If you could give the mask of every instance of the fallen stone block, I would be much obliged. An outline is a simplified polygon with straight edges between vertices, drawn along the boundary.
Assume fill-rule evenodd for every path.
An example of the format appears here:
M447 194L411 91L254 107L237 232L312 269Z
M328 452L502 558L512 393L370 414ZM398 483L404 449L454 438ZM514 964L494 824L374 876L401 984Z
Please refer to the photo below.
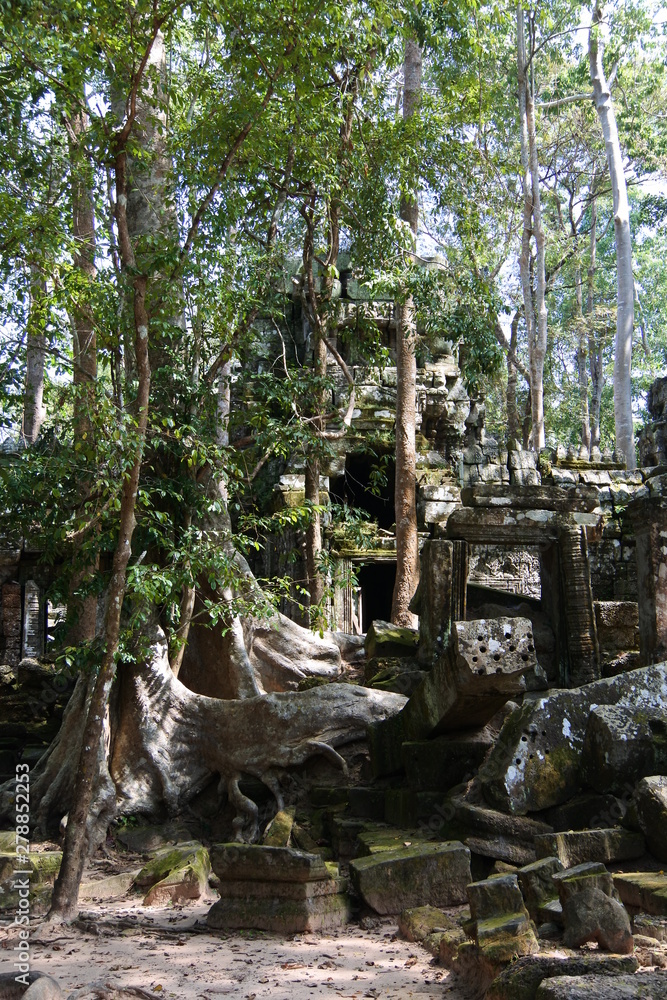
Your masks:
M484 727L507 701L526 691L523 673L535 667L536 659L531 622L523 618L500 618L467 622L455 622L452 628L449 646L397 715L370 727L370 749L375 777L399 771L403 765L401 747L403 743L419 741L451 731Z
M578 892L593 888L597 889L610 896L619 898L614 885L614 879L601 862L588 862L553 874L552 879L556 887L561 905Z
M547 811L545 818L557 833L578 829L608 828L618 824L622 821L627 811L627 805L623 800L611 794L583 793L574 797L568 801Z
M645 836L647 845L654 857L661 861L667 861L667 775L652 775L643 778L638 784L633 795L639 824Z
M526 955L536 953L539 947L535 933L519 887L517 875L509 874L493 877L468 885L467 890L476 941L479 948L491 962L507 962L517 955Z
M352 884L365 902L380 914L396 914L406 909L420 905L445 906L455 905L466 901L466 886L471 881L469 851L461 842L454 841L444 843L405 847L354 860L349 864Z
M418 630L400 627L386 621L376 620L371 623L366 635L365 644L366 655L369 660L378 657L416 657L419 640Z
M596 941L602 949L618 954L631 954L634 947L633 938L629 916L620 902L599 889L589 888L573 894L563 905L563 917L565 928L564 941L565 947L578 948L590 941Z
M81 884L79 891L79 900L89 900L102 899L107 900L125 896L131 889L141 869L106 877L95 881L88 881Z
M62 858L62 851L30 851L27 855L10 852L0 853L0 890L5 893L11 892L14 879L14 871L30 871L30 887L33 891L42 886L52 886L58 874Z
M205 892L211 868L208 850L196 840L161 850L140 870L133 883L137 887L148 889L144 899L144 905L150 906L163 904L169 901L174 902L197 899Z
M558 896L557 890L553 880L553 875L563 870L563 863L556 857L545 857L520 869L517 873L518 881L525 904L531 917L536 923L551 920L563 913Z
M385 793L385 822L397 828L412 828L426 824L436 833L438 829L438 819L443 800L443 793L435 791L417 791L410 788L405 789L387 789ZM429 823L433 817L433 824Z
M652 938L657 941L663 942L667 942L667 919L640 913L633 916L633 932L637 935L641 935Z
M667 1000L667 974L659 972L614 976L596 976L592 975L576 976L559 976L544 980L536 992L536 1000L640 1000Z
M220 882L218 888L220 899L213 905L207 917L207 925L219 929L251 928L284 934L332 930L344 925L349 918L350 908L345 881L332 875L332 870L337 871L337 865L328 868L320 856L290 848L259 845L223 844L211 848L212 867Z
M275 896L268 898L247 898L222 897L212 907L207 916L207 926L216 929L256 929L282 934L288 934L332 931L344 926L350 919L350 902L345 893L334 893L298 900L288 899Z
M534 1000L540 984L545 980L557 976L605 975L610 976L634 973L638 967L637 959L633 956L618 957L602 954L591 953L579 956L560 956L538 954L519 958L500 973L489 988L484 1000Z
M357 857L361 858L396 850L406 847L433 846L433 841L413 830L391 828L385 825L374 825L368 824L366 829L358 835L358 846Z
M667 876L661 873L648 872L624 873L613 875L614 885L623 904L631 910L640 910L650 915L667 917Z
M557 856L566 869L588 862L608 863L638 858L643 856L645 852L644 835L620 828L583 830L539 835L535 837L535 847L538 858Z
M406 910L401 913L398 923L399 931L406 940L420 942L432 955L440 957L440 940L446 935L451 942L452 932L456 932L456 937L460 940L464 940L465 936L459 926L446 914L442 910L435 907L425 906Z
M444 805L442 812L447 819L448 826L474 853L520 866L524 866L536 860L534 840L538 836L552 831L547 824L529 817L519 817L481 806L475 805L458 796L452 796Z
M494 742L495 735L485 728L473 732L469 735L445 736L430 740L404 743L402 747L403 762L410 787L422 790L433 790L448 791L460 783L473 777Z
M398 923L399 931L406 940L419 942L424 940L428 935L437 930L449 930L458 926L443 910L432 906L422 906L406 909L400 915Z
M294 823L294 817L295 809L291 807L279 811L268 824L263 836L263 843L266 846L279 847L288 847Z
M521 815L550 808L566 801L581 790L581 756L591 705L616 704L624 698L631 698L637 709L649 712L664 712L667 706L667 665L663 663L635 670L573 689L552 691L546 696L531 696L525 699L522 707L507 719L492 750L479 770L478 776L485 798L490 805L505 812Z
M440 935L438 947L438 960L440 964L448 968L452 968L457 958L460 947L465 943L470 943L468 938L463 929L459 926L455 926Z
M215 845L210 849L211 868L222 881L237 881L241 880L277 882L306 882L329 878L330 874L323 859L318 855L292 849L232 843Z
M653 723L660 722L660 717L653 718L643 709L638 709L633 702L622 701L615 705L599 705L591 710L585 734L582 756L582 776L585 782L599 793L610 792L622 794L644 776L660 772L663 761L656 745Z

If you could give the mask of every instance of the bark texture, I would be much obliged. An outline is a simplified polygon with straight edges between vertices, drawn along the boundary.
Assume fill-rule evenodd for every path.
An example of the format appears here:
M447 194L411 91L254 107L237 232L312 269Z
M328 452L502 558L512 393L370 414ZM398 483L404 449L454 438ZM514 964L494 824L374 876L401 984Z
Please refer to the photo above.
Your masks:
M524 303L524 310L528 339L532 425L532 446L538 453L545 444L543 376L547 345L547 317L546 300L545 239L541 211L541 201L534 98L527 66L523 9L520 4L517 9L517 59L519 94L521 152L524 199L522 245L520 261L520 269ZM533 285L531 262L531 237L535 239L536 250L534 266L535 276L535 289Z
M632 342L634 323L634 280L632 268L632 244L628 202L622 155L611 94L603 68L603 50L599 28L603 11L596 5L589 37L589 64L596 108L604 137L612 189L617 265L617 317L614 360L614 405L616 448L623 454L628 469L635 469L636 460L632 412L632 389L631 378Z
M45 327L46 323L46 283L39 270L34 264L30 266L30 306L27 327L26 372L24 394L23 417L23 437L28 444L34 443L38 437L45 415L43 400L46 347Z
M91 300L92 287L96 278L95 254L96 250L95 222L92 180L89 176L90 166L80 150L89 123L86 113L79 108L71 122L70 158L72 182L72 231L75 247L73 262L79 277L79 292L72 316L73 337L74 433L84 453L92 447L94 430L92 416L95 405L95 385L97 377L97 343L95 322ZM69 589L68 617L71 621L67 642L73 646L94 639L97 619L97 599L96 595L80 596L79 588L92 578L98 567L98 556L91 560L81 559L78 552L75 557L76 566Z
M415 436L416 414L416 325L413 300L409 295L398 306L398 324L396 354L397 377L396 430L395 516L396 528L396 578L392 600L391 620L397 625L412 627L416 625L418 619L408 608L419 582L419 555L415 488L416 476L416 447ZM404 65L403 118L408 120L417 110L421 99L422 53L416 41L407 38L405 45ZM401 219L410 226L413 254L415 250L418 226L418 206L416 195L404 196L401 203Z
M102 842L109 822L119 814L138 814L158 820L183 809L216 773L220 778L220 788L237 808L235 827L237 838L252 841L257 833L255 804L239 792L240 773L256 776L274 792L277 810L282 807L278 777L280 770L301 764L312 756L322 754L344 768L344 763L335 748L364 737L370 724L398 713L407 701L404 696L346 684L330 683L303 692L287 691L225 699L195 693L175 677L170 667L166 637L157 629L146 660L121 665L111 693L108 739L97 742L97 776L88 816L87 833L91 847ZM33 774L36 825L42 832L53 831L74 800L78 752L83 742L86 706L90 701L92 683L81 677L67 708L60 734ZM291 669L307 677L310 667L323 668L317 654L329 655L328 644L290 622L291 628L279 640L283 651L292 650ZM266 653L268 626L254 630L253 660ZM13 805L7 789L0 800L0 815L10 815ZM295 649L293 641L299 631L301 642Z

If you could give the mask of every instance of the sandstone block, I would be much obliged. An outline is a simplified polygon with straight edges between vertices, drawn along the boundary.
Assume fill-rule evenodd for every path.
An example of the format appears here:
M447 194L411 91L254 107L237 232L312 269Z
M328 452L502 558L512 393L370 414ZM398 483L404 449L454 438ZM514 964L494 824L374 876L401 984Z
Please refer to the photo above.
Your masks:
M377 620L372 622L367 632L365 643L366 654L369 659L376 657L387 657L416 656L419 639L418 630L400 627L384 621Z
M570 868L588 862L608 863L642 857L645 852L645 845L643 835L620 828L585 830L538 835L535 839L536 852L539 858L554 856L559 858L565 868Z
M583 976L604 975L611 976L634 973L639 965L635 956L620 957L594 953L569 957L536 954L517 959L494 980L485 996L485 1000L534 1000L538 989L542 982L556 976Z
M452 737L441 737L431 740L404 743L402 747L403 760L408 781L411 787L423 790L433 790L448 791L459 783L472 777L493 744L494 736L486 729L475 731L468 736Z
M558 901L558 894L552 876L563 869L563 865L558 857L545 857L520 869L517 875L519 884L526 907L532 919L537 922L541 922L545 918L541 910L548 905ZM550 912L550 917L554 916L553 907Z
M212 907L207 916L207 926L217 929L237 929L248 928L282 934L306 933L339 929L348 921L350 916L350 906L348 897L343 892L297 900L278 897L266 898L248 898L222 897Z
M593 888L598 889L608 895L617 897L613 878L601 862L588 862L553 874L552 878L557 890L560 902L563 906L570 897L581 891Z
M577 948L590 941L596 941L602 949L618 954L631 954L634 946L630 922L627 912L620 902L599 889L589 888L573 894L563 905L563 916L565 927L564 943L568 947Z
M378 853L370 857L356 859L350 863L350 874L353 885L367 904L381 914L395 914L409 908L422 905L444 907L466 902L466 887L470 881L470 851L459 842L453 841L440 844L427 844Z
M510 961L514 956L532 954L538 950L538 945L528 912L525 907L516 874L505 874L468 885L467 890L472 918L475 922L475 936L479 948L492 963Z
M233 843L215 845L210 849L211 866L216 875L223 881L237 881L241 880L277 882L307 882L331 877L321 856L289 848L271 847Z
M536 1000L636 1000L667 1000L667 974L659 972L650 972L631 975L607 976L608 975L560 976L544 980L536 992Z
M638 872L634 873L621 873L613 876L614 885L624 905L633 910L641 910L650 915L667 917L667 876L661 873L647 872Z
M479 771L479 777L487 803L503 811L523 815L529 812L547 809L565 802L580 790L580 773L582 749L591 705L614 704L631 697L637 709L649 712L664 712L667 705L667 664L658 664L587 684L579 688L553 691L545 696L535 696L524 701L524 706L507 719L495 745Z
M624 700L615 705L601 705L594 708L590 713L585 735L582 758L582 774L586 783L599 792L625 793L629 783L633 785L642 777L657 772L660 768L655 766L654 734L650 715L643 709L638 710L633 703Z
M667 861L667 777L663 775L652 775L642 779L635 790L634 797L639 824L645 836L649 850L659 861Z

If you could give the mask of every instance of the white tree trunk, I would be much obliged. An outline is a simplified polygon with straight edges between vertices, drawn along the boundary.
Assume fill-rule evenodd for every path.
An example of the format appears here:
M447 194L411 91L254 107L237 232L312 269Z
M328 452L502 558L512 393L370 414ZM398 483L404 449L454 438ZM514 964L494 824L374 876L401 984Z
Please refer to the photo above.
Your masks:
M396 358L397 368L395 505L397 562L396 577L392 600L391 621L402 626L415 627L418 619L408 608L417 587L419 576L419 554L415 489L416 479L416 325L413 299L410 295L398 307L398 320ZM415 113L421 99L422 53L416 41L408 38L405 43L404 68L403 116L407 120ZM410 225L414 250L416 246L418 223L418 204L415 197L405 196L401 204L401 219Z
M45 362L46 352L45 321L46 305L46 284L37 267L30 265L30 305L27 328L26 371L24 395L23 418L23 437L29 445L35 442L39 434L45 415L45 408L43 402Z
M631 364L634 318L634 282L632 266L632 244L627 193L622 156L610 89L605 76L602 58L603 50L600 37L601 7L595 6L589 37L589 63L596 108L603 132L612 187L617 266L617 318L614 366L614 403L616 447L623 455L628 469L634 469L636 464L632 411Z
M532 444L537 453L545 444L543 375L547 344L546 276L545 271L545 236L542 222L534 99L527 74L523 8L517 5L517 60L519 92L521 155L524 201L522 248L520 267L528 341L532 422ZM530 242L533 234L536 246L536 286L534 295L530 272Z

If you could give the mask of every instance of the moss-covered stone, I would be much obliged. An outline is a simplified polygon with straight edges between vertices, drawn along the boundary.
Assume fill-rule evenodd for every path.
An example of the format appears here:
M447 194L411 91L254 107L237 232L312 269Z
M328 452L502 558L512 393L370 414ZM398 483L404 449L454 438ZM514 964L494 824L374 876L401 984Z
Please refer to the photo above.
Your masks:
M444 843L405 847L352 861L350 865L351 880L355 888L367 904L381 914L396 914L407 908L423 905L448 906L464 902L466 885L470 882L470 852L458 841Z
M372 622L366 636L365 647L368 658L401 657L405 656L410 657L416 656L420 634L415 630L394 625L391 623L377 620Z
M644 835L619 828L581 830L550 834L542 834L535 837L535 846L538 857L557 856L567 869L588 862L596 862L607 863L638 858L645 853Z
M613 875L614 884L622 902L631 910L641 910L650 915L667 917L667 876L663 873L645 872L625 873Z
M279 811L270 822L265 831L263 838L263 842L266 846L281 847L288 847L294 822L295 809L291 807Z
M62 859L62 851L50 851L42 852L32 851L26 855L9 852L0 853L0 888L5 892L11 892L11 884L14 879L14 871L29 871L31 887L33 891L39 886L46 885L52 886L58 873Z
M455 922L439 908L430 906L405 909L400 915L398 923L399 931L406 940L421 942L436 930L441 932L457 928Z
M349 920L350 906L348 896L342 892L330 895L298 900L279 898L234 898L224 897L214 904L207 917L208 926L217 929L229 929L250 928L284 934L334 930L342 926Z
M199 898L205 890L211 869L211 865L208 851L200 843L193 841L162 850L141 869L133 882L137 887L148 888L144 901L144 905L156 905L169 901L176 902L182 900Z
M630 974L636 971L638 963L634 956L626 956L620 957L594 953L573 956L533 955L520 958L505 969L492 983L484 1000L534 1000L538 989L543 980L562 975L572 976L585 975L609 975Z

